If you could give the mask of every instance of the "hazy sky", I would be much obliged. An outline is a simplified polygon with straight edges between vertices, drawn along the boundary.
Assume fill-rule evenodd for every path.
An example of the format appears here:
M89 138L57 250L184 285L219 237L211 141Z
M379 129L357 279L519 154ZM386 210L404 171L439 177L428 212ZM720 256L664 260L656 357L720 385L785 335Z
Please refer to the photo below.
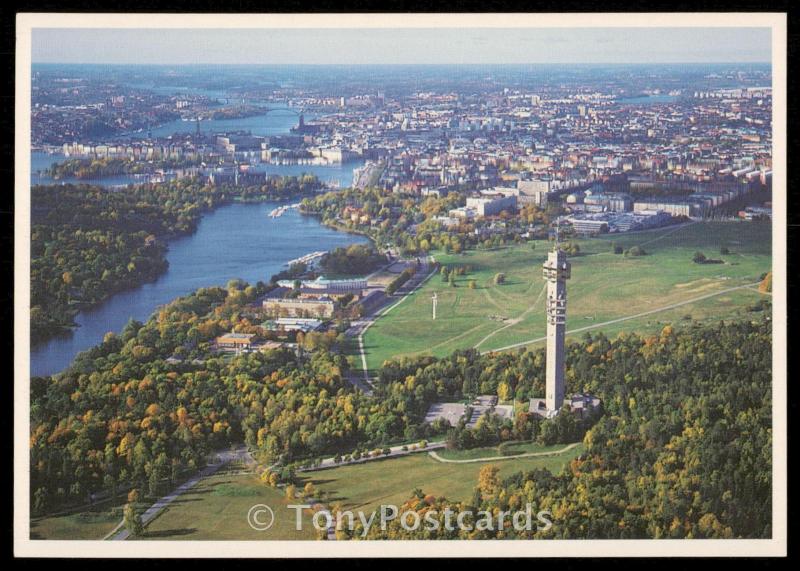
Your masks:
M770 62L770 28L522 28L508 29L470 28L418 29L53 29L34 29L32 37L32 59L34 63L239 64L398 64L421 63L465 64L476 63L642 63Z

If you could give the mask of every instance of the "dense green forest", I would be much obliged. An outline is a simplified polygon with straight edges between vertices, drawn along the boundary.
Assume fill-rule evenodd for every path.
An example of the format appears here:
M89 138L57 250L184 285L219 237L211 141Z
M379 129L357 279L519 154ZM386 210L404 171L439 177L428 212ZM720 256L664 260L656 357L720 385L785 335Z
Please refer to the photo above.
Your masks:
M319 187L316 177L271 177L263 185L247 187L201 185L195 178L160 184L135 185L116 191L85 185L34 186L31 191L31 337L33 342L44 340L72 325L74 316L79 308L94 304L121 290L139 285L158 276L167 268L165 238L193 232L203 212L236 199L245 200L296 198Z
M288 464L297 459L363 445L372 445L402 438L412 423L401 398L374 399L354 390L343 378L347 360L322 348L300 354L284 349L232 357L212 353L209 343L214 337L230 330L249 331L249 307L274 284L250 286L232 280L228 288L207 288L175 301L155 314L146 324L132 322L118 335L108 334L101 345L79 355L69 369L58 376L31 379L31 473L32 505L37 513L60 505L85 501L89 493L132 487L157 491L186 471L200 466L206 453L228 443L245 441L263 461ZM426 436L425 430L415 426L413 437ZM178 365L165 362L170 356L183 359Z
M612 341L599 334L569 346L567 361L568 390L589 390L603 398L605 414L584 436L586 451L555 476L545 470L520 473L500 481L491 465L483 468L471 502L457 503L424 495L424 482L402 509L416 510L422 519L429 510L437 510L440 530L406 532L397 520L385 531L373 527L369 538L448 538L767 538L771 536L772 425L771 358L771 323L767 320L699 327L677 334L666 326L660 336L621 335ZM437 388L446 395L461 378L480 385L483 392L502 382L515 394L526 397L539 390L541 350L464 363L461 373L443 368ZM445 508L473 513L524 509L529 502L534 512L549 510L554 526L546 531L515 532L510 522L504 530L450 531L444 529L441 514ZM484 378L480 365L494 367ZM423 367L413 377L425 376L429 367Z
M350 246L337 248L324 255L320 261L320 266L323 271L329 274L355 276L368 274L387 261L386 257L378 252L372 244L355 244Z
M157 311L146 324L131 322L119 335L109 334L99 346L80 355L64 374L31 380L31 500L35 514L86 501L91 493L138 488L157 494L203 463L207 451L244 440L264 467L276 462L286 470L317 457L371 449L383 444L442 435L446 428L421 423L430 402L466 398L479 394L499 394L523 399L544 394L544 351L537 350L481 355L474 351L457 352L444 359L428 357L391 361L381 370L376 393L368 397L344 381L348 361L323 345L296 353L286 348L231 357L212 353L209 343L222 332L254 330L248 318L256 301L275 284L248 285L235 280L225 288L204 288ZM759 321L691 328L677 334L668 326L658 336L621 335L611 340L599 333L567 346L567 390L594 392L603 399L604 415L586 426L565 414L544 422L520 412L512 423L489 416L472 429L457 427L446 434L453 446L468 447L508 440L535 439L547 443L573 441L583 435L586 451L557 476L537 471L479 487L471 504L480 509L508 508L531 500L536 510L548 508L557 524L546 537L769 537L771 485L771 332L768 317ZM432 505L416 497L414 505L423 511ZM431 502L467 510L440 497ZM405 530L390 527L386 533L401 536Z

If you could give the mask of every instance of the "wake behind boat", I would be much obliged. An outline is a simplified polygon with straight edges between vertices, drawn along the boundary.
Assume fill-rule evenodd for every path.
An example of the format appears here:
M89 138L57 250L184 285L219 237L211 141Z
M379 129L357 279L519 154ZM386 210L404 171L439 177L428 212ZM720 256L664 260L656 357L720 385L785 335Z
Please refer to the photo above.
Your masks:
M276 218L281 216L287 211L291 209L299 208L300 203L296 203L294 204L281 206L274 209L268 213L268 216L272 218Z

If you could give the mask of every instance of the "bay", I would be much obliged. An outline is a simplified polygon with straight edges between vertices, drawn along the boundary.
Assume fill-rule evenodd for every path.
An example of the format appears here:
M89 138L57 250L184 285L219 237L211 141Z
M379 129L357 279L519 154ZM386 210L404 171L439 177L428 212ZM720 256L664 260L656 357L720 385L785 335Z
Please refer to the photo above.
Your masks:
M336 231L321 225L316 218L301 215L296 209L290 209L282 217L270 218L267 213L280 204L276 202L259 203L237 203L224 206L204 216L195 234L170 241L168 255L169 270L155 281L116 295L97 307L80 313L76 318L79 328L31 349L30 375L39 376L57 373L67 367L77 354L98 344L108 331L119 332L131 318L144 321L160 306L201 287L224 286L231 279L239 278L253 284L260 280L264 281L285 268L286 262L312 252L368 241L365 237Z
M130 318L145 321L158 306L205 286L225 285L230 279L240 278L251 283L265 281L286 267L285 263L308 253L368 241L363 237L339 232L322 226L316 218L302 216L294 209L278 218L269 218L266 214L280 203L271 202L256 204L231 204L204 215L195 234L170 241L167 257L170 264L168 271L153 282L116 294L98 306L80 313L76 318L78 328L31 348L30 375L47 375L59 372L68 366L77 354L98 344L107 332L121 330ZM263 136L288 133L298 120L298 116L281 108L265 114L232 120L212 120L201 122L203 132L217 133L244 131ZM365 161L354 161L338 165L258 165L259 171L286 176L314 174L323 182L344 188L352 185L353 171ZM120 175L88 180L64 179L56 181L42 173L54 163L68 160L63 153L31 152L31 184L82 183L111 187L143 181L132 175ZM194 122L177 120L152 129L155 138L191 132L197 128ZM144 138L148 133L128 133L131 138Z
M287 134L299 121L298 115L284 106L273 106L269 112L249 117L222 120L218 119L201 121L200 128L203 133L219 134L246 131L256 136L270 136ZM259 171L282 176L296 176L304 174L314 174L322 182L336 187L345 188L352 185L354 169L361 167L366 162L361 159L334 165L305 165L301 164L279 165L260 163L256 165ZM126 174L92 179L78 179L71 177L55 180L43 173L54 164L65 162L68 158L62 153L50 153L36 151L31 153L31 184L75 183L96 184L110 187L145 182L144 178ZM178 119L150 129L151 137L160 139L195 132L197 128L195 121L186 121ZM118 140L145 141L148 137L147 131L135 131L119 136ZM304 116L307 121L313 120L317 114L307 112Z

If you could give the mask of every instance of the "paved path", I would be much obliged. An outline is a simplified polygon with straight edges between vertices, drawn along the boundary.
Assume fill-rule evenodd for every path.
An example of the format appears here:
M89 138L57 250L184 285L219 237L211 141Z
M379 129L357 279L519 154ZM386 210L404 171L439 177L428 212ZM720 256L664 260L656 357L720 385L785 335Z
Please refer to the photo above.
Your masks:
M320 465L310 468L303 468L297 469L297 472L308 472L330 468L361 463L395 457L408 455L413 453L429 451L429 450L442 448L446 445L444 441L426 443L428 444L423 448L418 447L416 450L410 450L411 444L391 446L389 455L382 454L372 457L361 458L357 460L352 460L348 462L342 462L336 463L333 457L329 458L323 459ZM403 446L407 446L409 450L403 450Z
M435 272L435 268L431 270L430 268L434 261L431 255L423 264L419 271L405 284L395 293L403 296L396 303L386 306L378 311L372 316L353 323L347 333L352 336L357 335L359 354L362 369L363 383L356 383L348 377L351 382L363 390L364 385L372 387L372 381L369 376L369 370L366 358L366 353L364 347L363 336L372 324L380 317L384 315L393 309L415 292L426 282L432 277Z
M749 286L751 290L761 294L763 295L772 296L772 292L761 291L758 286Z
M255 463L251 455L243 445L233 450L225 450L216 453L212 462L188 480L176 488L172 492L158 500L140 516L144 527L157 516L161 511L178 497L195 486L203 479L213 474L226 464L238 460L250 465ZM130 532L121 524L117 533L112 532L106 539L120 541L128 539Z
M688 222L680 224L676 226L671 228L666 226L669 230L662 234L644 242L637 244L641 247L652 243L662 239L696 223L697 222L693 220ZM641 234L651 231L656 232L665 228L661 228L659 229L646 230L636 231Z
M403 445L399 445L390 447L390 454L373 457L364 458L346 463L342 462L336 463L333 458L328 458L323 460L321 465L317 467L308 469L298 469L297 472L307 472L345 465L358 464L374 460L378 460L392 457L403 456L411 453L418 452L428 451L432 449L444 447L445 442L438 442L428 443L425 448L419 448L415 451L409 450L406 451L402 450ZM324 508L319 511L330 514L330 524L327 529L326 534L328 540L336 540L336 523L335 518L328 508ZM305 503L312 506L325 503L315 498L305 498ZM300 497L299 490L295 496Z
M529 314L534 310L545 292L547 287L546 282L532 305L516 318L509 320L509 323L491 332L478 342L474 347L476 349L495 335L500 332L521 322Z
M345 376L345 380L360 390L368 396L372 396L373 392L373 388L371 384L368 384L368 381L360 371L350 370Z
M567 334L573 334L637 318L673 309L694 303L713 297L743 289L749 289L759 284L755 283L753 284L747 284L725 289L686 300L628 316L614 319L608 321L566 331ZM541 337L494 349L483 351L482 354L494 352L500 352L528 345L546 340L546 337Z
M581 444L581 442L568 445L561 449L552 451L534 452L505 456L499 456L485 457L473 459L463 459L459 460L451 459L447 459L440 456L434 451L429 451L429 456L440 462L447 463L475 463L491 461L498 461L515 459L529 457L535 457L559 455Z

